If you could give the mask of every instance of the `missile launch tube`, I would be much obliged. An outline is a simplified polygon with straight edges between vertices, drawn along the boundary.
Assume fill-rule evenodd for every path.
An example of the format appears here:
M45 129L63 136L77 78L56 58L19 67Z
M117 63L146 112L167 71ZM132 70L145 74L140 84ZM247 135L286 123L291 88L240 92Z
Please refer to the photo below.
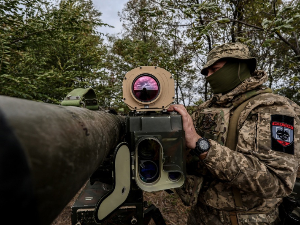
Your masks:
M2 206L9 197L5 196L6 188L10 194L12 202L8 202L6 206L16 206L10 209L16 217L18 224L26 224L26 218L17 218L17 215L22 215L19 210L25 210L20 205L29 195L25 192L26 188L19 180L15 186L11 181L14 177L26 172L26 166L31 177L24 182L28 186L28 181L32 181L33 193L36 199L38 224L46 225L51 223L66 205L74 196L95 170L103 161L110 150L120 142L121 136L124 132L125 123L123 117L114 115L103 111L93 111L82 108L70 106L62 106L26 100L3 96L0 96L0 179L0 192L1 190L0 199ZM19 205L15 205L13 195L19 191ZM33 221L27 224L34 224ZM4 181L9 181L7 185ZM15 187L16 191L9 191L14 189ZM36 212L32 209L32 213Z

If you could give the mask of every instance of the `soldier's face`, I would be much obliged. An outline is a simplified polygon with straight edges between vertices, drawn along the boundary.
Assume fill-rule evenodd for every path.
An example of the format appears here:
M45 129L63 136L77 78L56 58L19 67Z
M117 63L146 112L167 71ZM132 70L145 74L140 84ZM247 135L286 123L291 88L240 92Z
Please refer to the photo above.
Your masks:
M207 76L213 75L212 74L220 69L225 65L226 61L227 60L220 60L214 63L214 64L207 68L208 73Z

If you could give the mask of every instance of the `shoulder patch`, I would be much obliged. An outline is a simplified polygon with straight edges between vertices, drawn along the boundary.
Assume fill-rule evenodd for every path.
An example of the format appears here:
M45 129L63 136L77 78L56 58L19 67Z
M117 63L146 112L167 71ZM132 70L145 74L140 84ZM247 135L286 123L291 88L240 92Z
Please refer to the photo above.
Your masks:
M271 115L271 144L272 150L278 151L294 155L294 118L289 116L281 115Z

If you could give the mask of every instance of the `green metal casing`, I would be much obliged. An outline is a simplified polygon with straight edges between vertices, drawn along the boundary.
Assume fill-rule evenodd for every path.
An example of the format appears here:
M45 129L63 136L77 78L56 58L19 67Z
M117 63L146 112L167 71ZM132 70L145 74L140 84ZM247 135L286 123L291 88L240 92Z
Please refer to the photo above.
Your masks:
M180 115L174 114L154 113L127 117L126 127L127 131L127 140L134 159L133 165L134 169L133 174L137 184L142 190L150 192L155 191L179 187L183 185L186 173L185 168L185 136L182 124L182 119ZM159 167L160 175L158 181L149 184L144 182L139 178L137 160L138 162L137 145L139 141L146 138L155 138L160 142L162 147L160 169ZM166 177L168 172L178 172L182 174L181 178L175 182L170 180Z

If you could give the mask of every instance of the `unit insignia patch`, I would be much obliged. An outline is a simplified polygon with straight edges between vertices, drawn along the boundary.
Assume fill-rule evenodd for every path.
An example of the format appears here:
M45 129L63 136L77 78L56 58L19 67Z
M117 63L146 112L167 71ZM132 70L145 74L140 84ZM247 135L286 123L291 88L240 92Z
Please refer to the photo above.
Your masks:
M289 116L281 115L271 115L271 129L272 143L271 141L272 146L272 150L283 152L290 154L294 154L294 118Z

